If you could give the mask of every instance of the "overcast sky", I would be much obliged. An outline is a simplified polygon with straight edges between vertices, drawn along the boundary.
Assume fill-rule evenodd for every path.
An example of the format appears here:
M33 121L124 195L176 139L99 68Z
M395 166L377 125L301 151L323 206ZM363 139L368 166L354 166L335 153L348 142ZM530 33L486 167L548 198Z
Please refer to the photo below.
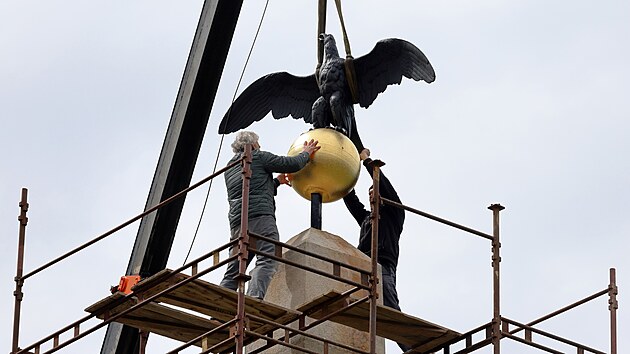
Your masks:
M345 0L344 15L354 57L368 53L379 39L399 37L418 45L435 67L437 80L429 85L408 80L399 86L390 86L367 110L357 107L357 122L365 145L388 165L383 168L405 204L485 232L492 232L491 203L502 203L502 316L525 323L607 288L609 268L616 267L619 288L619 352L628 352L630 261L629 107L630 77L630 3L626 1L479 1ZM0 350L10 351L20 188L30 189L25 265L26 273L143 211L200 12L202 1L114 1L103 4L80 1L7 1L0 2L0 118L0 225L4 247L0 248ZM399 304L405 312L463 333L492 320L491 254L489 241L407 213L398 271ZM84 308L105 297L125 271L138 227L138 223L25 282L20 345L24 347L85 315ZM239 92L260 76L279 70L309 76L316 66L316 1L271 0ZM230 159L229 135L221 148L217 125L230 103L265 4L264 0L248 0L244 4L192 181L209 176L218 153L221 166ZM607 296L543 324L540 328L603 351L609 352ZM221 179L214 184L192 253L196 257L228 241L226 190ZM285 186L276 199L281 240L286 241L309 226L309 202ZM169 261L170 269L181 265L191 244L207 190L206 185L188 196ZM283 155L307 125L302 121L265 119L250 128L260 134L262 148ZM358 227L341 202L323 205L323 229L357 245ZM61 352L97 353L103 339L103 330ZM160 353L178 346L153 334L148 353ZM511 353L539 352L504 339L502 348ZM341 41L339 22L331 10L327 29ZM357 189L364 203L369 179L362 173ZM206 278L216 283L222 273ZM390 353L399 350L389 342Z

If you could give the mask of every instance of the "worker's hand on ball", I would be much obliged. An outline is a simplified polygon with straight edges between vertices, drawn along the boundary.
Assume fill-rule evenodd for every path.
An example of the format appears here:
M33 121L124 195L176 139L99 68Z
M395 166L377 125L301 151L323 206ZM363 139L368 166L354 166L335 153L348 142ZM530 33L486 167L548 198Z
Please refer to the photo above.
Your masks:
M364 148L360 153L360 160L363 161L370 157L370 150L368 148Z
M305 141L304 144L303 151L307 152L310 156L312 158L315 152L321 148L321 146L318 146L318 141L313 139L312 138L309 142Z
M289 186L291 186L291 175L286 173L282 173L277 176L277 178L280 183L281 184L285 184Z

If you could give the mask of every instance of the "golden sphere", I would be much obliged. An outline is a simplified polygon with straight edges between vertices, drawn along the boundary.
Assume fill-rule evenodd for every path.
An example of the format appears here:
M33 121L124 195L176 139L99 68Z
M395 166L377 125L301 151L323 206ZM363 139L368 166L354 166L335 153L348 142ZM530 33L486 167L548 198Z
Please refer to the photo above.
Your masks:
M311 200L311 193L321 193L323 203L331 202L341 199L352 190L358 180L361 164L357 149L348 137L333 129L327 128L320 128L311 130L299 136L289 149L288 156L295 156L303 151L304 142L313 139L318 141L321 148L315 152L313 159L301 170L291 175L291 181L293 189L304 198Z

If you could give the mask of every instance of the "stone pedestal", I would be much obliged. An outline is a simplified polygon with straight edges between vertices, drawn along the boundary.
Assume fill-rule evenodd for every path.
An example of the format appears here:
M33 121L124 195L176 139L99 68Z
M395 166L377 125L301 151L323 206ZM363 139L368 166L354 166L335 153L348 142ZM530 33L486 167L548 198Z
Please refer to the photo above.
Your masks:
M288 308L295 309L333 290L343 292L353 287L352 286L296 267L280 263L278 270L269 287L264 300ZM371 263L370 258L338 236L314 228L310 228L290 239L287 243L298 248L367 270L371 269ZM309 330L309 333L358 349L369 351L369 336L367 332L363 332L346 326L327 321ZM283 255L286 259L303 265L332 273L332 266L327 262L290 250L285 249ZM291 343L319 353L323 353L323 346L322 342L298 335L291 339ZM276 345L264 353L303 353L287 347ZM342 269L341 277L361 283L360 275L356 272ZM332 354L354 352L331 345L328 352ZM377 337L377 348L376 353L385 353L384 339ZM365 290L352 295L357 298L367 295ZM382 304L382 299L378 298L379 304Z

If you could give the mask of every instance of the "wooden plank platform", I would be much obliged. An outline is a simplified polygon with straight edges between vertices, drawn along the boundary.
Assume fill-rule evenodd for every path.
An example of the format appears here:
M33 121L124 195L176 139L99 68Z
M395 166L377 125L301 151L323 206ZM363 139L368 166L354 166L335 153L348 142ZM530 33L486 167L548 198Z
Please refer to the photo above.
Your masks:
M391 308L377 305L377 335L409 346L416 347L416 352L425 352L460 336L459 333L424 320L406 314ZM351 297L342 297L340 293L332 291L312 301L299 307L298 311L306 313L312 318L319 319L358 300ZM369 331L369 321L370 305L368 301L353 307L331 318L330 321L338 323L363 331ZM322 308L323 303L327 304Z
M117 322L157 334L183 342L187 342L220 325L220 322L201 317L162 305L155 303L149 303L118 319ZM118 292L86 308L86 311L90 313L96 313L110 306L125 295L122 293ZM136 304L137 300L131 299L111 309L109 314L112 316L118 314ZM216 344L228 338L228 331L224 330L213 335L209 342L210 346ZM104 315L102 314L96 316L100 319L104 319ZM201 347L200 341L194 344Z
M158 297L157 301L207 315L224 322L232 319L236 316L237 292L199 279L195 279L187 284L172 291L163 296ZM255 298L246 296L245 303L245 313L254 315L283 324L289 323L297 318L301 313ZM136 292L144 291L144 296L149 297L166 289L171 285L189 278L189 276L181 273L173 275L168 282L162 281L166 276L172 274L172 270L166 269L137 284L132 290ZM265 333L270 330L271 326L252 321L250 324L251 330L260 333Z
M118 322L183 342L187 342L209 331L234 318L236 314L237 293L233 291L199 279L194 279L188 283L121 317ZM415 347L417 352L426 352L461 335L456 332L387 307L377 306L377 335L398 342ZM339 293L332 291L301 306L296 311L251 297L245 299L246 312L285 325L289 324L303 314L313 318L319 319L340 308L358 300L352 298L344 297ZM165 280L173 271L166 269L138 283L132 290L146 298L158 293L177 283L190 277L184 274L175 274L169 280ZM369 323L369 303L365 302L334 316L329 320L363 331L368 331ZM138 300L132 297L117 305L124 293L116 293L88 307L86 312L98 314L98 318L103 319L102 309L110 308L110 315L118 314L136 304ZM262 334L273 332L274 326L251 320L249 330ZM208 338L207 345L212 346L229 338L229 329L222 329ZM230 342L219 347L216 352L228 351L235 344ZM249 338L246 343L252 342L256 338ZM201 347L200 341L194 344Z
M156 302L148 304L124 316L116 321L121 323L152 332L181 341L186 342L236 317L237 293L233 291L200 279L194 279L186 284L156 299ZM245 312L282 324L288 324L299 316L299 312L281 307L265 301L250 297L245 298ZM134 292L143 294L144 298L152 296L183 280L191 278L184 274L174 274L170 279L166 278L172 274L172 270L166 269L142 281L132 288ZM100 301L85 310L90 313L95 313L112 304L125 295L119 292ZM251 320L249 330L263 334L274 328L270 325ZM111 310L111 315L115 315L136 304L138 302L129 300ZM228 338L228 331L223 331L213 336L208 343L211 346ZM213 320L190 313L190 311L211 317ZM97 318L104 319L101 314ZM221 351L228 348L220 347ZM189 311L177 310L182 309Z

